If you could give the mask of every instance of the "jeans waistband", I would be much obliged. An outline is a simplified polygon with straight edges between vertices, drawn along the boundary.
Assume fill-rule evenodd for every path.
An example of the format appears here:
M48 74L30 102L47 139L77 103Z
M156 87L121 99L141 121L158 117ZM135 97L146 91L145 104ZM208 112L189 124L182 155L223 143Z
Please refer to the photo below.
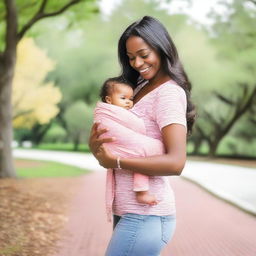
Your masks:
M174 219L176 219L176 215L167 215L163 216L153 215L144 215L132 213L127 213L122 216L133 217L137 219L142 219L140 220L147 218L160 218L162 220L166 221Z

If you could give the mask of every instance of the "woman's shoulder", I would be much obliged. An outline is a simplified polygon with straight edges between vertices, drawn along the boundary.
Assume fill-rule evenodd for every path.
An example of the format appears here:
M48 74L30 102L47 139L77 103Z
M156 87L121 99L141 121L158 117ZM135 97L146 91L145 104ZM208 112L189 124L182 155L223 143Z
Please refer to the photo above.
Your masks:
M171 80L164 83L160 86L158 87L157 94L157 98L163 96L163 97L167 97L171 95L174 96L183 97L181 98L186 97L184 89L180 86L174 81Z
M159 86L159 91L173 91L184 92L184 89L180 86L174 81L172 80L170 80L166 82Z

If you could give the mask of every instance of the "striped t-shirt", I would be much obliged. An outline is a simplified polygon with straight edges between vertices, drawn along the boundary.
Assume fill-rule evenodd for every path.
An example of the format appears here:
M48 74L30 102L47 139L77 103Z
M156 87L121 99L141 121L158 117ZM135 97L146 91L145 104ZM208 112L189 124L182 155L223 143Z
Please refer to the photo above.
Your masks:
M171 81L168 81L159 86L147 94L136 103L130 111L131 111L143 120L145 124L147 134L146 135L156 139L162 140L161 129L166 126L173 123L184 125L186 128L186 111L187 105L185 92L182 88ZM163 176L149 176L149 193L155 195L159 202L157 205L151 206L138 203L136 199L136 195L133 189L133 172L128 170L120 169L122 170L115 170L115 191L113 209L114 214L121 216L126 213L134 213L146 215L158 215L162 216L167 215L175 215L175 201L174 194L167 177ZM137 91L142 88L136 88Z

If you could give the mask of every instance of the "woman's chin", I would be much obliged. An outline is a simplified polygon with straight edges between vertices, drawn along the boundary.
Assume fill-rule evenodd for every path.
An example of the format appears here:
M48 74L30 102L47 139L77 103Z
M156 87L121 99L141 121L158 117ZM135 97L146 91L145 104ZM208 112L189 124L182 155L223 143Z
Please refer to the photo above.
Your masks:
M153 75L149 73L147 74L141 74L141 77L146 80L149 80L153 78Z

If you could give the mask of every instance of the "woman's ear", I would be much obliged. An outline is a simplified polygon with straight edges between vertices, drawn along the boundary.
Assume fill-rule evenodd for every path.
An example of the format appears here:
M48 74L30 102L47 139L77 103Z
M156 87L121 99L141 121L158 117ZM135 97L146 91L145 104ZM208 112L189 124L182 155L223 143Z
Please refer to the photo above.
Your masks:
M107 96L106 95L105 100L106 102L110 104L112 104L111 97Z

